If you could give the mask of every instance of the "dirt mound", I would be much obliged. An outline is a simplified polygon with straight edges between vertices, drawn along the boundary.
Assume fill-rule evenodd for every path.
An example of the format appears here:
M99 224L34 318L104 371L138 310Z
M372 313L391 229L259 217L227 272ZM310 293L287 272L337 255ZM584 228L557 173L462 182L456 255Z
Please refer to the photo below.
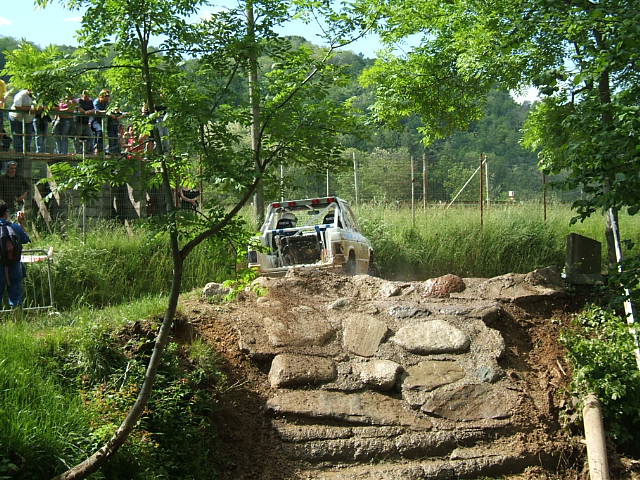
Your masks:
M486 279L463 279L465 289L444 298L430 296L427 282L392 282L364 275L348 277L327 272L299 271L278 279L258 279L268 292L263 298L248 292L232 303L221 305L192 301L183 306L197 333L211 343L221 355L234 386L221 399L222 409L217 413L221 440L227 462L222 477L230 479L356 478L371 479L399 478L408 479L472 478L480 476L512 474L534 469L528 478L547 478L535 472L568 467L580 447L559 429L557 395L569 379L561 348L555 343L559 321L551 321L555 309L562 321L567 300L559 286L540 281L536 275L512 275Z

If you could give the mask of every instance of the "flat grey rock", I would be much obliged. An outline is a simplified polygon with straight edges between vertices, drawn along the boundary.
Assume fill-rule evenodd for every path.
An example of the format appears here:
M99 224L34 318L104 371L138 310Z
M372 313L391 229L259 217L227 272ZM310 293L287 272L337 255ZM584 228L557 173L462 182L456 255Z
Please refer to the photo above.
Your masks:
M355 364L353 368L364 384L371 386L378 390L390 390L395 386L397 377L402 367L398 363L388 360L382 360L374 359L369 361Z
M295 386L316 385L332 381L336 376L336 367L333 361L327 358L307 355L278 354L272 362L269 374L269 380L272 387L277 388L291 386Z
M456 421L470 421L508 418L516 398L513 392L496 385L484 383L465 385L450 389L440 389L432 392L421 408L423 412Z
M327 320L320 314L310 315L298 315L290 313L278 318L264 317L264 325L268 338L269 344L275 347L290 346L324 345L331 336L335 330Z
M421 354L446 353L461 353L467 351L470 345L470 340L468 336L458 328L443 320L435 320L419 323L400 328L396 334L392 339L393 342L411 352Z
M416 412L407 408L405 403L401 400L374 392L347 393L315 390L283 390L278 392L267 401L267 408L280 415L321 419L368 425L405 425L417 430L427 430L433 427L430 420Z
M389 308L389 315L400 319L407 318L425 317L431 314L429 310L422 308L418 308L406 305L397 305Z
M346 350L357 355L368 357L373 356L377 350L388 329L385 323L377 319L367 315L353 316L348 318L344 321L343 340L343 345Z
M465 371L454 361L424 361L416 365L407 368L405 377L402 383L402 390L419 390L430 391L442 386L458 381L465 377Z

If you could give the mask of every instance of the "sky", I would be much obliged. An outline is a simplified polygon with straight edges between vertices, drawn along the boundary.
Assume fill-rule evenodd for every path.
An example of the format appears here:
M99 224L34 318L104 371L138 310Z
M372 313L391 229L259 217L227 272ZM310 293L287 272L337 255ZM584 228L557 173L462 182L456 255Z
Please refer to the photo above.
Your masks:
M19 40L24 38L41 47L45 47L51 44L76 46L77 42L74 37L76 29L80 26L81 12L67 10L60 6L58 2L53 2L44 9L36 8L33 0L0 0L0 36L8 36ZM314 36L319 30L312 25L306 25L302 21L292 22L278 33L289 35L299 35L316 44L321 45L320 40ZM381 48L381 44L375 36L371 35L350 45L347 49L360 53L369 58L374 58L377 50ZM229 5L235 3L231 0L222 0L216 3ZM206 14L206 10L201 13Z
M33 0L0 0L0 36L8 36L19 40L24 38L41 47L45 47L51 44L76 46L75 31L79 28L81 12L68 10L61 7L58 2L52 2L46 9L36 8ZM288 35L300 35L315 44L322 45L322 41L315 35L319 30L312 25L308 25L298 21L289 24L278 33ZM377 37L370 35L346 47L347 49L363 55L368 58L374 58L381 45ZM521 95L512 94L515 100L519 102L536 100L537 91L530 89ZM233 0L217 0L219 5L236 3Z

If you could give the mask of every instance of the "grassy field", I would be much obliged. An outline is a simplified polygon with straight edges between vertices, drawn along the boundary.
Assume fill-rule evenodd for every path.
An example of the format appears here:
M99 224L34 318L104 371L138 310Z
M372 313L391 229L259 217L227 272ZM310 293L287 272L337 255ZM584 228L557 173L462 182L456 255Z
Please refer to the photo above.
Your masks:
M383 276L401 279L424 279L449 273L471 277L487 277L511 272L524 273L540 267L554 265L563 268L566 254L566 238L568 234L574 232L602 242L603 269L606 267L606 245L604 239L604 219L601 215L595 216L582 223L569 224L573 214L566 205L548 206L546 222L544 218L542 205L534 204L511 205L485 208L482 229L480 225L480 213L477 207L453 207L449 210L443 207L417 208L414 220L410 209L402 209L362 206L355 209L362 230L371 240L374 246L378 266ZM622 214L620 220L622 239L640 240L640 222L637 218Z

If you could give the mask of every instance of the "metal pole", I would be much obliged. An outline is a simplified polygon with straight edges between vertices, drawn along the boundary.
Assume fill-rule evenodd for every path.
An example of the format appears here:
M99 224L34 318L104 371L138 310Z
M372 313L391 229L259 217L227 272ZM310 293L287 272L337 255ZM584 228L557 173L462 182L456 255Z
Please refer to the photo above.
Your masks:
M543 181L543 217L545 223L547 220L547 190L546 186L547 180L546 176L543 172L543 177L542 175Z
M26 123L24 118L24 114L23 113L23 118L21 119L22 125L22 142L23 146L22 151L23 154L26 154L27 150L27 136Z
M281 160L280 167L280 194L281 198L280 199L282 203L284 200L284 166Z
M329 169L326 169L326 195L327 197L330 195L329 178Z
M484 180L483 172L484 166L484 155L480 153L480 188L479 190L480 194L479 198L480 208L480 227L483 228L483 212L484 214L483 208L484 198L483 200Z
M415 181L414 160L413 156L410 156L410 161L411 183L411 199L412 221L412 226L415 227Z
M426 152L423 152L422 158L423 170L423 209L427 210L426 209L427 204L428 180L428 172L427 159Z
M485 181L486 189L486 204L488 208L489 206L490 201L489 190L489 184L488 167L488 163L486 160L486 154L484 157Z
M626 299L624 302L624 308L629 329L634 341L634 353L639 371L640 369L640 343L636 327L635 312L630 299L630 293L629 289L625 287L624 292ZM615 247L615 253L617 262L618 270L621 274L623 271L623 265L622 267L623 257L620 236L619 225L617 219L617 215L613 207L608 210L609 221L612 227L613 238Z
M358 186L358 168L356 156L355 152L352 152L353 163L354 169L354 178L355 200L355 204L357 207L359 203Z

